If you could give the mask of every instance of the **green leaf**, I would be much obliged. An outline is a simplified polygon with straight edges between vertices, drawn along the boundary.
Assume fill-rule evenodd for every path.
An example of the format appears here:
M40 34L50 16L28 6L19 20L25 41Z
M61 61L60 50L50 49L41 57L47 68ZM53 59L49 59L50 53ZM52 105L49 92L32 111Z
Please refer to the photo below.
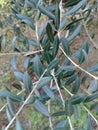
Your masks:
M7 98L8 97L12 99L12 100L17 102L21 102L21 98L17 95L11 92L7 91L4 91L0 92L0 97L3 98Z
M90 111L91 110L98 108L98 102L93 103L90 107Z
M18 83L13 83L12 86L17 89L19 90L23 90L22 89L21 85L17 84Z
M72 35L67 38L68 41L70 41L74 39L80 32L82 27L82 24L79 24L76 28Z
M54 129L55 130L68 130L67 124L67 120L63 120L59 122Z
M27 69L30 63L30 57L26 57L24 61L24 67Z
M56 36L54 40L53 45L52 54L54 58L55 58L58 52L60 42L58 36Z
M50 116L50 114L47 109L46 106L37 99L36 99L34 103L33 104L33 105L36 109L38 111L45 116L48 117Z
M56 58L52 61L51 61L47 68L49 70L51 70L57 67L59 63L59 59Z
M98 84L97 80L92 80L91 79L90 84L88 88L88 91L92 93L98 90Z
M76 79L76 75L75 74L71 76L65 81L64 86L65 84L65 86L70 84Z
M92 120L90 116L88 116L87 123L87 130L94 130Z
M94 93L86 97L86 100L85 98L84 102L88 102L92 101L97 98L98 98L98 92L97 92L95 93Z
M39 76L41 76L44 70L43 66L38 55L36 55L33 60L33 62L34 72Z
M53 92L49 86L44 86L43 89L46 94L52 99L54 99L54 97L55 97Z
M12 49L15 50L17 42L17 36L14 36L12 40Z
M78 94L74 96L70 99L70 102L73 104L79 104L84 101L85 95L83 93L79 93L81 94Z
M53 30L51 25L48 21L46 28L46 32L50 41L53 42L54 40Z
M25 130L25 129L21 123L17 118L16 121L16 126L15 130Z
M62 4L64 5L62 6L66 8L67 7L73 6L80 2L82 0L69 0L64 3L66 4Z
M62 116L66 114L67 113L63 110L61 110L59 111L54 113L51 115L56 117L57 116Z
M23 73L16 71L15 70L14 74L19 81L23 82Z
M56 8L56 17L55 15L56 19L56 23L57 29L59 29L60 21L60 12L59 5L57 5Z
M51 80L51 77L43 77L40 81L37 87L39 88L44 86L48 84Z
M11 64L14 69L17 69L16 65L17 67L17 56L13 56L11 60Z
M27 23L25 24L29 25L34 31L35 27L34 25L33 22L28 19L23 19L22 22Z
M31 78L27 72L25 72L23 76L23 80L24 86L27 92L31 92L32 88L32 82Z
M89 47L88 40L85 40L81 47L83 49L84 49L87 54L89 53Z
M76 94L78 92L80 85L80 79L77 75L74 85L73 83L72 92L74 94Z
M98 71L98 63L95 64L88 68L89 73L90 72L93 72Z
M9 123L11 121L13 117L8 107L6 109L6 113Z
M43 6L40 6L38 7L41 12L42 13L49 17L50 18L54 20L55 20L55 16L50 12Z
M60 31L62 29L65 28L65 26L67 23L67 19L65 17L61 22L59 28Z
M43 54L43 58L49 65L52 60L53 60L53 56L51 55L49 51L45 51Z
M71 15L76 12L86 4L87 0L81 0L78 4L74 6L64 14L66 15L64 16Z
M70 49L69 42L67 41L68 40L63 37L62 40L61 38L63 48L66 54L69 55L70 53Z
M72 104L69 100L66 100L65 104L65 108L66 116L71 116L73 113L74 112Z
M14 104L12 100L8 97L7 98L8 107L12 115L14 116L15 112L16 113Z

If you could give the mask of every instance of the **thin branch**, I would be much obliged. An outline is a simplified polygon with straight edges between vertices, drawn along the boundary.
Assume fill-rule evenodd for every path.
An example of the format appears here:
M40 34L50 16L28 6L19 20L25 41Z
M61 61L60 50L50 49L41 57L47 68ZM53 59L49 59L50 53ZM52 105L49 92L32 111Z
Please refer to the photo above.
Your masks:
M70 127L71 130L75 130L74 129L72 125L70 117L69 116L67 117Z
M98 46L91 37L86 26L86 24L83 18L82 22L86 33L89 39L96 49L98 49ZM82 11L80 14L81 14L81 17L83 17Z
M22 52L23 53L19 52L21 53L17 53L11 52L13 53L0 53L0 56L13 55L24 55L25 56L34 55L34 54L42 52L44 50L36 50L38 51L34 51Z
M53 77L57 87L59 93L64 107L65 107L65 103L61 92L59 86L57 82L57 80L54 74L54 69L51 73L51 74Z
M60 49L69 61L76 67L90 76L95 79L98 80L98 77L95 76L84 69L82 68L77 64L66 54L62 48L61 46Z
M46 69L41 76L36 84L33 88L31 92L26 99L20 108L12 119L6 127L5 130L8 130L11 125L20 113L23 109L26 104L30 98L37 87L39 83L43 77L47 70L48 69Z
M83 105L83 107L94 120L98 126L98 121L87 108Z
M53 128L52 119L50 115L49 119L50 129L53 130ZM48 103L48 111L50 112L51 111L50 108L51 104L51 100L49 100ZM51 88L53 84L53 80L51 80L50 88Z
M74 96L68 89L63 86L62 85L63 88L69 95Z

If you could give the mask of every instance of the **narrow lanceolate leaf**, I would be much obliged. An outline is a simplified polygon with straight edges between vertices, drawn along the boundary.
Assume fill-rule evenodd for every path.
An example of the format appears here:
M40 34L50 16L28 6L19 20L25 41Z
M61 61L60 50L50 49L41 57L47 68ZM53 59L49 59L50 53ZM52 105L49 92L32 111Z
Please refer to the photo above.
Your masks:
M32 21L28 19L24 19L21 21L28 25L29 25L34 31L35 27Z
M79 59L78 60L80 64L84 63L82 62L85 61L85 66L87 69L88 65L88 56L85 50L84 49L80 49Z
M91 95L87 96L85 100L84 101L84 102L88 102L92 101L97 98L98 98L98 92L95 93L94 93Z
M60 12L59 5L57 5L56 8L56 23L57 29L59 29L60 21Z
M46 106L37 99L36 99L34 103L33 104L33 105L36 109L38 111L45 116L48 117L50 116L50 114L47 109Z
M15 70L14 74L19 81L23 82L23 73L16 71Z
M66 116L71 116L73 113L73 108L72 104L68 99L65 103L65 108Z
M59 28L60 31L62 29L66 26L67 22L66 18L65 17L61 22Z
M80 2L82 0L68 0L68 2L67 0L63 6L66 8L67 7L73 6Z
M12 100L8 97L7 98L8 107L12 115L14 116L15 112L16 113L14 104Z
M24 67L27 69L29 65L30 61L30 57L26 57L24 61Z
M50 41L53 42L54 40L53 31L52 27L50 23L47 23L46 30L46 32Z
M76 75L74 74L66 80L64 84L65 86L70 84L76 79Z
M54 40L53 45L52 54L54 58L56 55L57 55L59 47L60 42L58 36L56 36Z
M81 93L79 94L78 94L74 96L70 99L70 102L73 104L80 104L82 101L83 103L83 101L85 97L86 96L82 93Z
M55 97L53 92L49 86L44 86L43 89L44 91L47 95L49 97L52 99L54 99L54 97Z
M37 54L33 60L33 62L34 72L39 76L41 76L44 70L43 66L40 60L40 58Z
M6 113L9 123L11 121L13 117L8 107L6 109Z
M14 101L19 102L21 102L21 98L17 95L11 92L7 91L3 91L1 92L0 93L0 98L4 98L4 99L8 97Z
M68 37L67 40L70 41L72 40L81 32L82 24L78 25L77 27L71 36Z
M98 89L98 84L97 80L92 80L90 83L89 88L88 86L88 91L92 93L93 92L97 91Z
M55 59L52 61L50 63L47 69L50 70L51 70L58 66L59 62L59 59L55 58L57 59Z
M14 69L18 68L16 67L17 65L17 56L13 56L11 60L11 64Z
M50 12L43 6L40 6L38 7L41 12L42 13L49 17L50 18L54 20L55 20L55 16Z
M39 88L44 86L50 83L51 79L51 77L43 77L40 81L37 87Z
M27 92L30 92L32 89L32 82L31 78L27 72L25 72L23 76L23 80L24 86Z
M17 43L17 36L14 36L12 40L12 48L14 51Z
M61 40L62 42L63 48L66 54L69 55L70 51L70 49L69 42L67 41L68 40L63 37Z
M53 113L52 116L61 116L65 115L66 112L63 110L61 111L60 109L60 111Z
M88 68L89 73L90 72L93 72L98 71L98 63L95 64Z
M73 83L72 92L74 94L76 94L78 92L80 85L80 79L77 75L74 85Z
M11 85L13 86L13 87L19 90L22 90L22 88L20 84L15 83Z
M85 130L93 130L94 129L93 126L92 120L90 116L88 116L87 123L87 129Z
M25 130L25 129L21 123L17 118L16 121L16 129L14 130Z
M67 121L68 120L63 120L58 123L57 124L55 128L53 129L56 130L68 130Z
M78 4L74 6L69 10L65 13L65 16L70 15L74 13L80 9L82 7L84 6L82 5L85 5L87 1L88 0L81 0Z

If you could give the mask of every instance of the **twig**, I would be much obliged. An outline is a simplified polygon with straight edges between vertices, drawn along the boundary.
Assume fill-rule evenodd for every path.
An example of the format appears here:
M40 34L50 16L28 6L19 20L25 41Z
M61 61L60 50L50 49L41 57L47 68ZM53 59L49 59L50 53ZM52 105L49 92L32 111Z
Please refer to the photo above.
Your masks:
M65 103L61 92L59 86L57 82L57 80L54 74L54 69L51 73L51 74L53 77L57 87L59 93L64 107L65 107Z
M86 24L83 18L82 22L86 33L89 39L96 49L98 49L98 47L91 37L86 26ZM80 14L81 14L81 17L83 17L82 11Z
M69 116L67 117L70 127L71 130L75 130L74 129L72 125L70 117Z
M50 129L53 130L53 128L52 119L50 115L49 119ZM51 111L50 108L51 104L51 100L49 100L48 103L48 111L50 112ZM53 81L54 80L51 80L50 89L52 87Z
M63 47L59 47L60 49L69 61L76 67L90 76L95 79L98 80L98 77L95 76L84 69L82 68L77 64L66 54L62 48Z
M17 117L24 107L32 95L34 91L37 87L39 83L43 77L47 70L48 69L46 69L41 76L36 84L33 88L31 92L26 99L20 108L12 119L6 127L5 130L8 130L11 125Z
M25 56L34 55L34 54L42 52L44 50L39 50L35 51L24 52L20 53L22 52L18 53L13 53L15 52L9 53L0 53L0 56L13 55L24 55Z
M98 126L98 121L87 108L83 105L83 107L94 120Z

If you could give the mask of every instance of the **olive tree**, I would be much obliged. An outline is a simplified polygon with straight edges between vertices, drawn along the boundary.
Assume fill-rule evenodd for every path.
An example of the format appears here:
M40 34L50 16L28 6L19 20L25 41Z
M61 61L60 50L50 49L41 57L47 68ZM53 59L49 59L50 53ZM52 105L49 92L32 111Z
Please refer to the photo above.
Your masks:
M93 130L93 126L92 121L98 124L97 118L93 115L92 110L98 111L98 91L98 78L96 74L98 70L98 63L89 66L88 61L89 54L91 54L93 49L98 49L97 44L93 41L94 32L89 33L87 26L88 26L93 19L94 14L97 12L97 1L77 0L27 0L12 0L11 3L12 10L11 14L7 19L7 25L5 28L1 20L2 30L6 28L7 31L10 28L14 30L11 36L11 46L13 50L10 54L12 54L11 64L14 69L14 74L19 82L13 84L13 91L7 88L3 91L0 92L1 99L5 99L7 102L0 111L1 112L6 106L6 112L9 122L5 129L8 130L12 124L16 124L13 126L17 130L23 130L25 129L20 120L19 116L24 107L29 106L33 107L46 118L49 118L49 125L45 126L44 130L46 129L57 130L72 130L76 129L80 130L81 128L75 127L72 121L72 115L76 121L79 118L83 118L78 116L79 111L78 107L85 110L87 114L87 122L85 122L85 130ZM17 66L17 59L19 60L22 55L24 63L20 62L24 67L19 70ZM76 42L78 36L82 41L80 44L76 43L78 49L76 50L73 49L73 43ZM2 51L2 35L0 38L1 40L0 47ZM52 119L57 118L61 117L58 122ZM58 107L58 111L54 108L53 112L51 108L53 107ZM89 86L84 82L88 80ZM82 35L87 35L83 39ZM17 109L16 104L19 104ZM14 90L17 89L17 91Z

